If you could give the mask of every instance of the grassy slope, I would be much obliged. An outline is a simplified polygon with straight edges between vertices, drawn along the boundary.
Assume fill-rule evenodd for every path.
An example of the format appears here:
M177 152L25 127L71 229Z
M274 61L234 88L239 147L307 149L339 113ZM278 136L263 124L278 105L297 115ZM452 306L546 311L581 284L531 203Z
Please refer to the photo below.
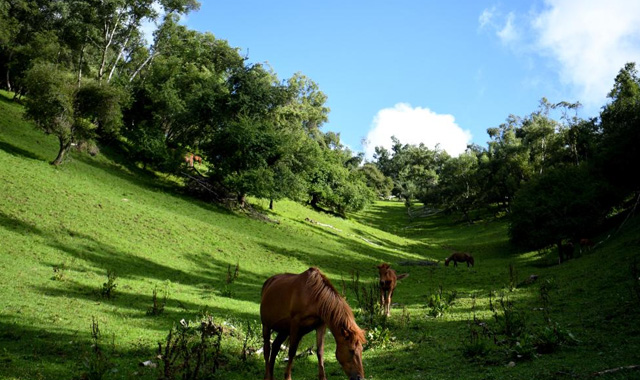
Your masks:
M499 220L465 226L437 217L409 219L400 203L379 203L347 220L331 217L290 202L279 202L271 217L282 221L277 225L260 222L176 194L172 190L171 179L156 178L101 155L94 158L79 153L58 169L47 164L56 154L56 139L43 135L21 120L21 108L0 97L0 271L0 375L1 379L69 378L82 372L81 356L89 347L90 323L95 316L105 336L114 337L116 369L107 378L156 378L154 373L137 368L138 362L152 358L157 342L163 340L172 324L181 319L194 319L203 309L226 321L258 320L260 286L272 273L301 271L313 265L321 268L337 284L357 269L365 282L375 280L374 265L385 260L410 276L402 281L393 301L406 306L411 321L403 323L400 308L395 308L389 325L396 340L386 346L366 351L365 364L368 379L487 378L554 378L560 372L581 375L608 368L638 363L639 335L637 302L632 302L628 261L639 253L640 222L631 220L621 232L584 257L561 266L551 266L554 256L514 252L506 242L506 224ZM553 318L573 332L582 343L509 368L503 363L483 363L460 358L471 312L471 294L476 294L479 317L489 319L488 296L491 290L501 290L508 281L508 264L515 264L522 279L532 273L555 280L558 289L552 294ZM398 261L445 258L453 247L473 252L476 258L476 269L414 266L398 267ZM441 319L426 318L426 296L440 285L446 290L457 290L460 296L450 312ZM154 287L170 289L166 312L158 317L146 316ZM226 379L260 378L262 371L261 358L255 358L247 365L219 375ZM525 311L539 306L537 285L508 294ZM116 297L110 300L98 295L110 269L118 275ZM315 378L314 358L298 360L294 368L294 378ZM329 377L342 378L330 343L327 349ZM224 284L228 265L240 264L240 276L233 285ZM53 280L53 267L65 265L63 280ZM305 223L307 217L336 229ZM311 346L314 338L308 335L300 348Z

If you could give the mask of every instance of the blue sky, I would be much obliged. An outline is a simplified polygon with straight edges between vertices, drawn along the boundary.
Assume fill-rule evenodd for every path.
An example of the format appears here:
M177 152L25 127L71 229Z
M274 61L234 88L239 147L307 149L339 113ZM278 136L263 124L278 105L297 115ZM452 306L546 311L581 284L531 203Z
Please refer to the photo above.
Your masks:
M596 116L619 69L628 61L640 62L640 0L455 1L381 0L357 1L235 1L201 0L201 9L187 16L184 21L190 28L211 33L237 47L254 63L268 62L282 80L300 71L315 81L328 97L329 121L322 130L339 132L343 142L355 151L365 151L369 158L375 145L390 146L390 136L395 134L404 143L423 143L432 147L437 143L451 154L457 155L471 142L486 146L486 128L499 126L511 114L523 116L535 111L541 98L546 96L551 102L580 101L584 105L580 113L582 117Z

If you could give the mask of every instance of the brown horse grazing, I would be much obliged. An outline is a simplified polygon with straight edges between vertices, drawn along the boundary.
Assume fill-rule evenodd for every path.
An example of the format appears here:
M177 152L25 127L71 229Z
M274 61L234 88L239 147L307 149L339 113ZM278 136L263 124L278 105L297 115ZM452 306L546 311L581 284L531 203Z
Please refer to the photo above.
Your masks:
M202 164L202 157L198 155L194 155L193 157L193 161L198 163Z
M273 380L274 364L281 345L289 336L289 346L288 361L285 373L285 380L291 380L291 371L297 348L302 336L316 329L317 353L319 370L318 379L326 380L323 357L324 353L324 338L327 326L336 340L336 357L350 380L364 380L364 373L362 361L362 352L365 341L364 332L356 324L352 310L347 303L338 293L327 278L316 268L311 268L300 274L292 274L288 273L275 275L266 280L262 289L260 312L263 329L264 349L264 356L266 368L265 380ZM277 336L270 347L271 331L277 331Z
M405 274L397 275L395 270L390 269L390 265L386 263L383 263L377 266L379 273L380 300L383 313L387 316L390 316L390 312L393 293L397 285L397 281L409 276L406 272Z
M474 259L470 254L466 253L459 252L455 252L447 258L445 260L445 266L448 266L450 261L454 261L454 267L457 267L457 263L460 262L466 262L468 267L470 266L474 266Z
M590 251L595 245L595 243L591 240L587 238L583 238L579 240L580 249L580 253L582 253L584 251Z

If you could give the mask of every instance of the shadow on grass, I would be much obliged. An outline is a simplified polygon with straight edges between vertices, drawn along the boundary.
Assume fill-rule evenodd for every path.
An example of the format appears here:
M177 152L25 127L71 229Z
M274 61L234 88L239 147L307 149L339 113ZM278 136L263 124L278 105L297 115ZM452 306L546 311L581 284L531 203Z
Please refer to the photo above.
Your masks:
M38 156L33 153L29 151L16 146L4 141L0 141L0 150L2 150L17 157L21 157L41 161L47 161L45 158Z
M16 232L26 236L38 235L41 236L47 235L42 230L31 224L18 219L11 216L7 214L0 210L0 226L10 231Z

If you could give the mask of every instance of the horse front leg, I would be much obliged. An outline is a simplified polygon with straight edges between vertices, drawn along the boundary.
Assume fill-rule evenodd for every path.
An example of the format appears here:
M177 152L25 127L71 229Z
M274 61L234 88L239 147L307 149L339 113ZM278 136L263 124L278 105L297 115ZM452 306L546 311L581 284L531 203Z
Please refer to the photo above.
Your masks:
M263 352L265 363L265 375L264 380L273 380L273 372L270 366L270 347L271 343L270 340L271 330L263 324Z
M386 315L388 318L391 314L390 312L392 300L392 296L394 289L391 289L388 293L388 294L386 302L387 303L386 308Z
M301 338L298 327L298 324L292 322L290 327L289 340L289 344L288 361L285 372L285 380L291 380L291 372L293 364L296 354L299 343Z
M324 324L316 329L317 352L318 366L319 371L318 374L318 380L327 380L326 377L324 363L324 341L326 330L326 326Z
M288 336L289 333L281 332L277 334L277 335L272 345L269 360L267 367L267 373L269 374L269 378L265 378L265 380L273 380L273 377L275 362L276 359L281 346Z

